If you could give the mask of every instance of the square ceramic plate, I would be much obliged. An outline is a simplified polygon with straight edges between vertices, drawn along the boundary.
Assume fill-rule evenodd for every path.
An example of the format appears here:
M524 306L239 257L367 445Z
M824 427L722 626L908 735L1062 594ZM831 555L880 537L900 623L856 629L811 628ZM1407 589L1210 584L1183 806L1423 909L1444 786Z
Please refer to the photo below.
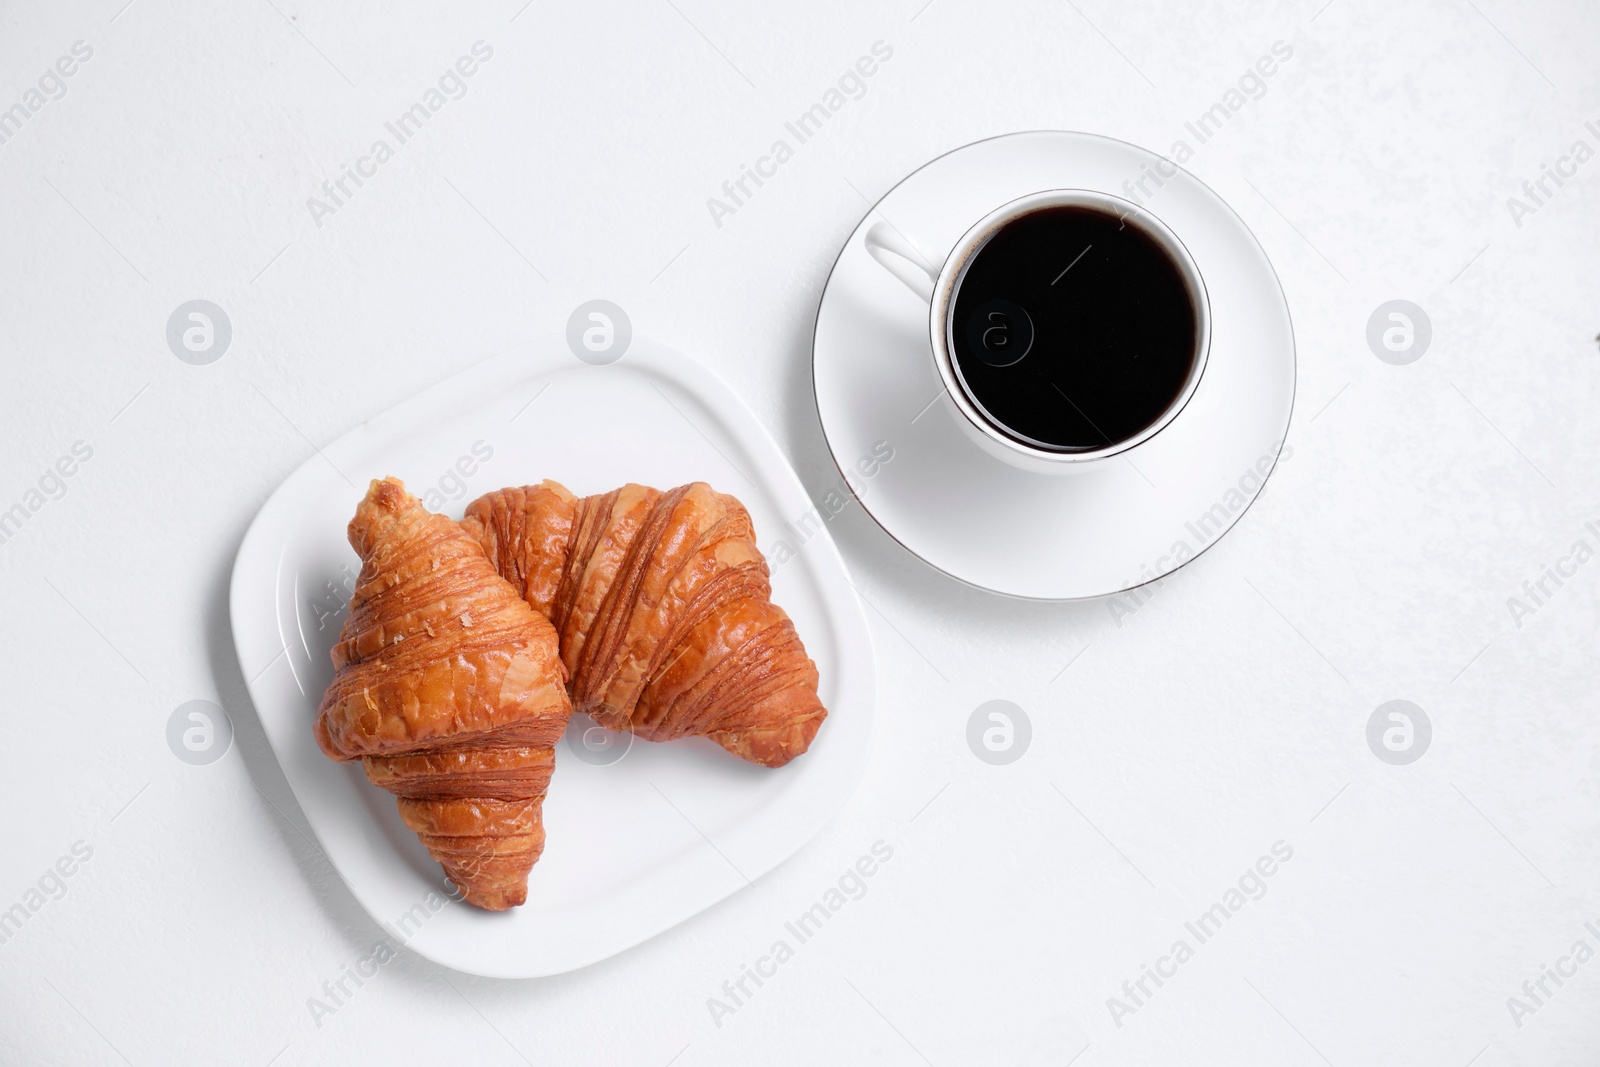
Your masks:
M621 362L597 367L578 361L559 335L498 356L365 423L313 456L275 491L246 532L232 574L230 609L237 652L265 733L321 845L358 900L378 923L422 955L460 971L495 977L541 977L585 966L634 946L718 902L790 856L821 829L857 783L869 749L874 705L874 668L868 629L842 561L798 478L750 411L707 370L681 355L637 337ZM496 488L554 478L582 496L632 481L664 488L699 479L744 501L771 566L774 600L788 611L819 670L823 703L831 712L809 752L777 771L742 762L702 738L656 744L608 734L576 716L560 746L544 814L548 841L524 906L498 915L448 901L443 872L399 819L393 796L367 783L359 764L338 764L322 756L311 735L315 710L332 673L328 653L342 623L358 562L344 531L370 479L393 474L433 509L459 518L468 501ZM780 564L773 560L779 538L795 553Z

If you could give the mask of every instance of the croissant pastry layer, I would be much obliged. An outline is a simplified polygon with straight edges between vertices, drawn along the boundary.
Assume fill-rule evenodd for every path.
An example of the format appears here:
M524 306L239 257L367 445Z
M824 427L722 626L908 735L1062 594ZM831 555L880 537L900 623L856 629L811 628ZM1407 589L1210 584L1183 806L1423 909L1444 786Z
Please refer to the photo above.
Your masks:
M491 564L557 632L573 707L592 716L601 725L657 741L692 735L705 735L744 759L777 768L807 750L827 713L817 694L818 674L788 616L770 600L769 571L757 546L749 514L738 500L697 481L665 492L633 483L606 494L579 498L555 481L490 493L469 505L461 526L481 547Z
M361 759L369 781L397 795L400 814L470 903L494 911L524 903L528 874L544 848L541 808L554 766L554 747L572 714L554 629L493 568L479 544L450 519L430 513L394 479L374 480L347 532L363 564L348 616L331 654L336 673L320 704L313 734L325 754L336 760Z

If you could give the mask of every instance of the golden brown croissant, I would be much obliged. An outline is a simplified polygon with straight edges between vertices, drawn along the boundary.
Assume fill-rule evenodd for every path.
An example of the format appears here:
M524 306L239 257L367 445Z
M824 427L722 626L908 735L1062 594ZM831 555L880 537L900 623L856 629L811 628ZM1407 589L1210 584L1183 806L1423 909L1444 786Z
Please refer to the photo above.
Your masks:
M493 569L480 546L453 521L425 510L396 479L375 480L348 528L349 541L364 562L347 618L331 655L336 672L322 700L313 732L324 753L337 760L362 759L369 780L398 796L399 813L472 904L499 911L525 902L527 877L545 845L541 809L553 766L553 749L571 714L554 630Z
M767 564L757 547L749 514L739 501L698 481L665 492L631 484L608 494L579 498L554 481L499 490L469 504L462 525L482 546L493 566L557 629L574 709L590 714L600 725L657 741L704 734L741 758L772 767L783 765L807 749L827 713L817 695L818 675L786 613L771 602Z

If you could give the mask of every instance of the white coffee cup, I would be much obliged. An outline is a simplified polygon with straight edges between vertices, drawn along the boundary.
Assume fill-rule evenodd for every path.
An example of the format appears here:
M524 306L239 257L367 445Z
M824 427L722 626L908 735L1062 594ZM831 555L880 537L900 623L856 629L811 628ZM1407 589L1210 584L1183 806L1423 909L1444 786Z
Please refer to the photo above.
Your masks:
M1033 193L1000 206L971 226L940 265L931 263L887 221L878 221L863 236L868 254L929 306L929 328L932 357L957 423L982 449L1014 466L1043 473L1065 473L1095 468L1113 457L1129 453L1164 429L1182 412L1200 382L1209 354L1210 308L1203 279L1188 250L1172 231L1150 212L1120 197L1087 189L1057 189ZM1088 208L1114 216L1144 233L1172 260L1187 290L1196 315L1195 350L1189 373L1177 395L1156 419L1136 434L1099 449L1084 451L1052 450L1019 438L986 415L968 390L953 357L953 321L956 296L968 266L987 242L1005 225L1037 210L1064 207Z

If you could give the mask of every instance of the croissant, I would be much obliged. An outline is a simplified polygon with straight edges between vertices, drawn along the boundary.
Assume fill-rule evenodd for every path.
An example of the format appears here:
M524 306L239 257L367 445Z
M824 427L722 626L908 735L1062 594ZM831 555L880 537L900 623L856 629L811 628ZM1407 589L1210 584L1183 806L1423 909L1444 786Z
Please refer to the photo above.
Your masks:
M598 724L658 742L688 735L705 735L739 757L770 767L782 766L807 749L827 713L817 695L818 675L786 613L771 602L768 567L756 544L750 515L739 501L699 481L664 492L632 483L610 493L579 498L557 483L548 480L539 485L502 489L470 503L461 526L479 543L496 570L556 629L574 709L591 715Z
M348 528L349 541L363 562L346 621L331 654L336 672L321 701L313 732L323 753L338 761L361 759L369 780L397 796L400 815L472 905L500 911L525 902L529 872L544 848L541 808L553 770L554 748L571 714L555 631L494 569L477 542L450 519L430 513L395 479L374 480Z

